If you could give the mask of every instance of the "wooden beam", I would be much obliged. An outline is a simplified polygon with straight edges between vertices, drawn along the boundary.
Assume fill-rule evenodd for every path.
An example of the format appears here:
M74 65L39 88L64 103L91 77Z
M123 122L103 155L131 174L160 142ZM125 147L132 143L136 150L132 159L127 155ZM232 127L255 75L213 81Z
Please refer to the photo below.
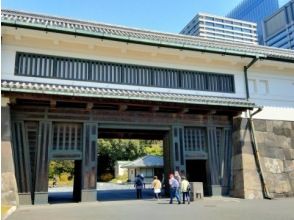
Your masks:
M128 107L127 105L123 104L121 105L119 105L119 110L118 108L119 112L121 112L126 111Z
M154 113L158 111L159 111L159 106L151 106L150 109L151 112Z
M189 112L189 108L184 108L180 110L179 114L184 114L188 112Z
M86 110L88 111L92 110L92 109L94 105L92 102L88 102L86 106Z
M51 99L50 102L50 106L52 109L56 109L56 100L55 99Z

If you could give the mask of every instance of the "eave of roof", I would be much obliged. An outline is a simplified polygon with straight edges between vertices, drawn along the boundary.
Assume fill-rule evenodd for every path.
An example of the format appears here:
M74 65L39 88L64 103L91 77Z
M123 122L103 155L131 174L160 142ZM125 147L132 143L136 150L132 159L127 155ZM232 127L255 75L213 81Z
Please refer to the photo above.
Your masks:
M108 88L88 87L76 86L60 85L41 83L23 82L13 81L9 81L1 80L1 91L11 92L32 93L52 95L61 95L68 96L87 97L104 98L117 99L121 99L151 101L160 102L179 103L190 104L203 105L218 106L235 107L247 109L251 109L257 107L255 104L245 99L237 98L233 98L210 96L189 95L185 94L171 93L157 92L143 91L139 91L123 89L112 89Z
M5 26L10 26L31 29L48 31L52 32L76 35L89 37L105 39L155 46L197 51L227 55L250 57L257 57L261 59L266 59L289 62L294 62L294 52L290 50L280 49L269 47L246 44L238 44L229 42L205 39L199 37L150 31L110 25L73 20L57 17L34 14L10 10L1 10L1 24Z

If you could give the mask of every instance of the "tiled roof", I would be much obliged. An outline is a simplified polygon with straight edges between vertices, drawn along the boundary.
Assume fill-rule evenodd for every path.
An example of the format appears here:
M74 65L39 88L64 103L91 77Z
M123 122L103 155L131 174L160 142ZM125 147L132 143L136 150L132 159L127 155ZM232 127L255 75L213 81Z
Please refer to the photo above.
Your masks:
M285 60L294 61L294 52L290 50L254 45L220 41L214 40L204 39L200 37L190 36L152 31L105 24L90 22L69 19L65 18L42 15L16 11L10 10L1 10L1 25L15 26L55 32L101 38L152 45L182 49L195 50L199 51L242 56L257 57L268 59Z
M1 90L5 91L31 93L54 95L77 96L86 97L108 98L113 99L121 99L138 100L149 101L162 102L177 103L192 104L201 105L224 106L232 107L251 108L256 107L254 103L250 102L245 99L233 98L222 97L208 96L192 95L175 93L157 92L145 91L140 90L114 89L109 88L87 87L78 86L60 85L28 82L8 81L3 80L1 83Z
M145 167L163 167L163 158L162 156L158 156L148 155L143 157L142 157L135 160L129 163L122 166L120 167L124 168L128 168Z

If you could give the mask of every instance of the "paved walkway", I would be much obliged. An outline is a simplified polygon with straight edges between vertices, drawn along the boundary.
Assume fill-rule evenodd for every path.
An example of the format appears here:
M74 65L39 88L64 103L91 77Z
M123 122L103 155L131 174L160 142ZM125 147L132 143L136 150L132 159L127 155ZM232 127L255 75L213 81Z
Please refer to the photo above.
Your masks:
M183 219L188 220L190 219L213 220L217 219L222 220L234 219L247 220L294 220L294 199L264 200L244 200L229 198L223 198L207 198L194 202L189 205L168 204L168 199L163 199L156 201L152 199L140 200L106 201L102 202L80 203L46 205L32 206L24 206L20 208L7 219L10 220L63 220L67 219L74 220L91 220L95 219L104 220L145 220L156 219L165 220L163 219L174 220Z

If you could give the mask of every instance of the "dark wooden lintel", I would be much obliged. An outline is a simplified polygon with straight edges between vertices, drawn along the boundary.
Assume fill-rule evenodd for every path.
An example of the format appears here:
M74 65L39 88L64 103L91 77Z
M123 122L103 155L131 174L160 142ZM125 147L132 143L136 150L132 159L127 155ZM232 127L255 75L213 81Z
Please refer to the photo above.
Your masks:
M122 105L119 105L119 109L117 109L121 112L126 111L128 107L128 106L124 104L120 104Z
M83 104L87 107L84 107L84 111L87 111L101 108L104 109L108 106L119 111L125 111L137 109L142 109L138 111L148 111L152 113L161 112L165 112L181 114L211 114L215 111L215 114L222 114L235 115L245 110L244 108L238 107L215 106L207 105L198 105L179 103L151 102L153 101L126 100L114 99L93 98L85 97L72 97L57 95L45 95L25 93L5 92L5 97L16 100L17 104L19 100L29 100L28 104L30 107L33 102L36 109L39 105L38 102L42 101L44 106L48 103L48 107L53 107L60 108L66 106L67 101L68 102L80 104ZM56 105L52 100L58 100ZM59 105L63 103L66 104Z
M159 106L152 106L151 108L150 106L150 111L154 113L158 111L159 111Z
M88 102L86 106L86 110L88 111L92 110L92 109L94 105L92 102Z
M184 114L189 112L189 108L184 108L180 110L179 114Z
M53 109L57 108L56 107L56 103L57 103L55 99L51 99L50 102L50 107Z

